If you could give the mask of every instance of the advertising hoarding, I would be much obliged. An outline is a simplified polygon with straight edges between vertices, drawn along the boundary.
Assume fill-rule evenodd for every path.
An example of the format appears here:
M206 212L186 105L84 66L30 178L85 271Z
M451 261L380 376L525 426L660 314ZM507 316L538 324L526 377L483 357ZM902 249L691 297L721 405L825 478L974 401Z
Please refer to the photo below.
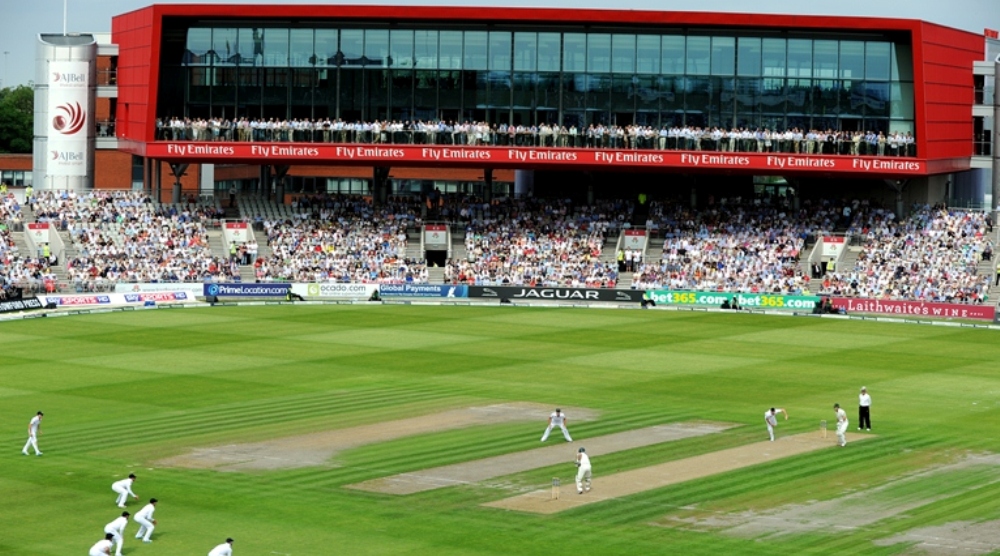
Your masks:
M740 307L747 308L800 310L810 311L820 302L821 298L817 296L720 292L678 291L665 290L649 290L649 294L652 300L658 304L671 305L682 305L712 307L718 307L727 301L731 304L736 301Z
M74 61L53 61L49 63L48 82L48 105L47 140L48 158L47 173L51 176L86 176L89 170L87 153L88 143L88 133L93 125L93 115L88 111L89 89L89 63Z
M890 315L941 318L956 318L993 321L997 310L992 306L942 303L915 301L831 297L831 303L835 308L843 309L849 313L866 313Z
M203 285L203 295L217 297L286 297L291 288L291 283L250 283L246 284L238 283L210 283Z
M419 284L380 284L378 286L381 296L386 298L395 297L424 297L447 298L464 298L468 296L468 286L460 285L441 285Z
M468 296L476 298L503 298L513 300L523 299L584 302L592 301L615 302L639 302L642 298L642 292L637 290L623 290L591 288L539 287L490 286L468 286Z

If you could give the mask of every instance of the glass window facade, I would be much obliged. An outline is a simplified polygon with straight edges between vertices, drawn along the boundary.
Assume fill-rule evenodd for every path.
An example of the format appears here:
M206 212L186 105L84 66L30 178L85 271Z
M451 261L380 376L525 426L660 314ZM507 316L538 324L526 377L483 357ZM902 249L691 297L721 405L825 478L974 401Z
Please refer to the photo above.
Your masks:
M830 129L890 131L912 129L914 117L912 53L909 44L871 34L864 38L771 34L711 33L694 29L639 32L634 29L592 31L571 26L534 30L488 26L393 27L336 26L327 21L288 27L263 22L217 26L196 24L165 34L158 111L161 116L248 118L339 118L345 120L464 120L527 125L546 123L583 126L611 123L623 125Z

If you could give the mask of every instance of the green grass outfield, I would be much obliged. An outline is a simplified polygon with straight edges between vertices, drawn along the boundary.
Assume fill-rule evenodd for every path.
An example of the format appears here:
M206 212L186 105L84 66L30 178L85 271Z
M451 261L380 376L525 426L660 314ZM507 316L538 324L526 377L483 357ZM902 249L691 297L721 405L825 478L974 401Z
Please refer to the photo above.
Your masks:
M1000 519L1000 482L958 475L889 490L879 495L938 499L856 529L822 530L761 541L663 524L686 513L758 511L840 497L969 452L1000 452L1000 332L984 330L740 314L507 307L352 306L259 306L129 312L0 323L0 555L83 555L118 512L109 484L133 471L140 475L134 490L160 499L153 545L138 544L130 521L125 555L201 555L230 535L237 555L496 554L582 555L627 554L898 554L908 545L878 546L872 541L914 528L953 522ZM570 463L505 477L489 484L454 487L408 496L383 495L344 489L344 485L394 474L537 448L544 422L509 423L422 435L341 452L334 467L239 473L155 467L155 460L195 447L249 441L406 418L452 408L516 400L600 410L597 421L569 423L578 446L594 436L669 422L699 419L744 423L726 432L594 458L595 487L608 474L764 440L763 411L773 405L789 409L791 420L780 422L779 435L816 431L821 419L833 420L832 403L841 402L855 422L858 389L864 384L873 396L874 439L548 516L499 511L479 504L543 486L556 474L569 478L575 470ZM21 456L27 423L37 410L44 410L40 458Z

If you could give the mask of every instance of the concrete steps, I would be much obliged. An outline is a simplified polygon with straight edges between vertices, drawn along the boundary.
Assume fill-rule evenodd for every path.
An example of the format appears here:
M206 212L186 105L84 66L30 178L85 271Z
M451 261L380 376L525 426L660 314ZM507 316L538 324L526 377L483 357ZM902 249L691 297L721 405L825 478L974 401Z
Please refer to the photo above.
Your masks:
M33 257L36 255L30 249L24 236L24 232L11 232L11 238L13 239L18 251L18 255L21 257Z
M415 241L409 237L404 256L407 259L420 261L424 260L425 256L420 247L419 238Z
M861 246L848 246L845 251L844 255L838 263L836 271L842 273L848 273L853 272L859 256L863 249Z
M242 283L253 283L256 281L256 277L253 265L244 265L239 267L240 275L240 279Z
M208 230L209 246L211 249L213 255L222 259L228 259L230 253L228 248L225 244L222 237L222 230Z
M605 244L602 249L600 257L600 261L603 263L613 263L617 261L617 255L616 246L615 242L606 240Z
M989 302L995 302L1000 296L1000 286L996 286L996 266L998 262L997 257L997 253L994 253L993 260L987 261L980 261L977 267L977 274L988 276L990 280L990 288L987 290Z
M444 275L445 269L442 267L428 267L428 284L444 284Z
M452 260L466 261L468 257L468 252L465 243L464 232L452 233Z

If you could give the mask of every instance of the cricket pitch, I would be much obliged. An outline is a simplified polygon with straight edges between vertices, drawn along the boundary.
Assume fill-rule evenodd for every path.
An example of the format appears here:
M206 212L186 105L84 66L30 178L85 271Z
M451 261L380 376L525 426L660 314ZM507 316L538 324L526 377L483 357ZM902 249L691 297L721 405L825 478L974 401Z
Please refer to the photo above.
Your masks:
M595 473L593 490L583 495L570 494L553 500L549 489L541 489L517 496L483 504L488 507L542 514L552 514L599 502L623 497L650 490L798 455L836 446L835 438L823 438L815 433L806 433L787 437L782 437L774 442L765 441L714 452L680 460L606 476L600 476L600 453L596 449L592 455ZM848 447L843 449L850 449L851 443L865 440L875 436L847 433Z

